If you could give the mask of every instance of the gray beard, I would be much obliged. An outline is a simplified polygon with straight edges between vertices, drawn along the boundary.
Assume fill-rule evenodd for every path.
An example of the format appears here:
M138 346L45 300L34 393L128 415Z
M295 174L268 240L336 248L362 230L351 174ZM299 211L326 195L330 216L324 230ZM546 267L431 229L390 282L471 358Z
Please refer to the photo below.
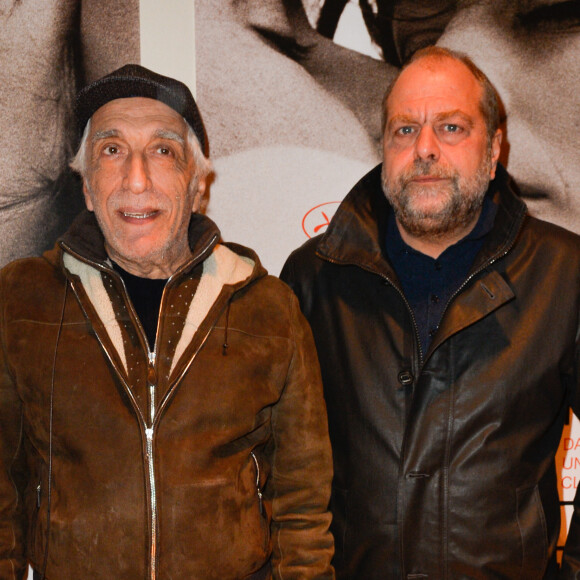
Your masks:
M466 228L480 211L490 181L491 153L489 150L476 173L468 178L462 178L456 173L440 167L435 163L418 160L393 183L387 177L383 168L382 180L383 190L395 213L397 220L406 232L416 238L440 238L449 236ZM415 206L414 200L421 197L439 196L445 191L446 201L440 211L426 212ZM450 183L443 184L435 191L432 186L421 186L411 182L411 179L421 175L434 175L451 179Z

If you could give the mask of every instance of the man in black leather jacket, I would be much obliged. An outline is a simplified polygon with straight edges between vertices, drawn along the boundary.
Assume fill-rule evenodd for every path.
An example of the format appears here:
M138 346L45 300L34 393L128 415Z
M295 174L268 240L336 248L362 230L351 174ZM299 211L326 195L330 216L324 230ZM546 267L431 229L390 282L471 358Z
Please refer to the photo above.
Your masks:
M580 237L527 215L525 205L514 194L508 173L498 164L501 136L496 93L485 76L468 59L439 47L419 51L392 84L385 101L384 161L357 184L342 203L324 234L311 240L291 255L281 275L295 290L314 333L323 374L335 468L332 502L336 554L334 562L338 577L359 580L489 578L573 578L580 573L580 522L574 514L560 571L555 555L561 515L554 458L570 408L579 411L579 364Z

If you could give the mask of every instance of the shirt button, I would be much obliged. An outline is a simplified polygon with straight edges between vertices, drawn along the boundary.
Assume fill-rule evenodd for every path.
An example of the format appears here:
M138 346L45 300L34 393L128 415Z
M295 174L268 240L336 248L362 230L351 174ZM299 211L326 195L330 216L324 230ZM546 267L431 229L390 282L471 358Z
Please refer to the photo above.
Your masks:
M440 300L438 296L432 293L431 298L432 303L433 303L437 304L439 301Z
M435 328L430 329L429 334L430 337L434 337L437 331L437 327L433 327Z
M442 264L440 262L436 261L434 266L437 271L441 270L442 268Z

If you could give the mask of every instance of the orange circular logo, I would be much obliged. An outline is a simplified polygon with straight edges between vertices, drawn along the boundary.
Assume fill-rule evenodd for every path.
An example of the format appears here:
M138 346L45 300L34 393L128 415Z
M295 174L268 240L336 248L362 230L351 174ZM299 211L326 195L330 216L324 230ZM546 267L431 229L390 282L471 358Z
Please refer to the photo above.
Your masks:
M309 210L305 215L302 221L302 228L307 237L310 238L324 232L329 224L334 214L340 203L337 201L321 203Z

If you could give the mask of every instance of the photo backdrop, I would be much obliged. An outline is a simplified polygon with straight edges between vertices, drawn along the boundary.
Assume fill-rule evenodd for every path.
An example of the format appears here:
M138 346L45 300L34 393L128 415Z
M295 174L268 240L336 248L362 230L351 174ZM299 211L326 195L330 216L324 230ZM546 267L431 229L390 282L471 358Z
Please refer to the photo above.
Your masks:
M277 275L287 255L309 237L321 233L351 186L380 160L380 104L383 91L399 67L419 47L433 43L466 52L484 70L498 90L503 102L505 139L501 160L516 179L532 214L580 233L580 137L577 94L580 87L580 6L577 0L350 0L144 0L6 0L0 3L0 125L8 145L0 158L0 265L20 257L39 254L51 246L82 206L79 181L66 167L78 139L71 107L76 89L128 62L139 62L161 73L180 78L193 89L204 118L216 173L204 210L220 226L224 238L254 247L271 273ZM575 418L564 436L556 462L560 478L563 510L567 515L580 478L580 428Z

